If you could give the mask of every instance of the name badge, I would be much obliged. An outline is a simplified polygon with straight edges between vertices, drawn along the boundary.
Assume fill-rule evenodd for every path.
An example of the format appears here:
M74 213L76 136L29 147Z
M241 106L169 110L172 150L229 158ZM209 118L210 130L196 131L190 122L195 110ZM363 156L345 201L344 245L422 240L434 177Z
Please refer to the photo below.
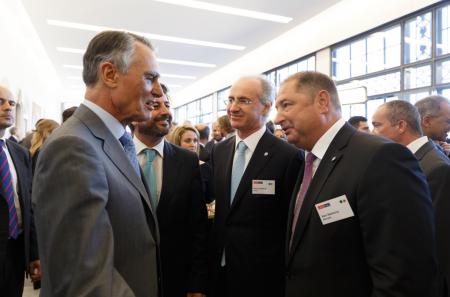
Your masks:
M252 194L258 194L271 195L275 195L275 180L253 180L252 183Z
M355 216L350 206L346 195L343 195L336 198L331 199L317 204L315 206L323 225L331 223L348 218Z

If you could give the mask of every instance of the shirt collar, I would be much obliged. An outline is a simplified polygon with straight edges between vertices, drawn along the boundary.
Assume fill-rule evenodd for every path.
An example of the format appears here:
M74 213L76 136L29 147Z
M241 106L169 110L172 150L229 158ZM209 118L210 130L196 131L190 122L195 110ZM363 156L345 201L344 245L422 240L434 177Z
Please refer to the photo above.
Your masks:
M241 139L238 135L238 133L236 133L236 137L235 148L236 151L237 147L237 146L240 141L243 141L246 145L248 149L252 152L255 150L258 143L261 138L264 134L266 130L266 126L264 124L260 129L244 139Z
M116 139L118 139L125 133L125 129L121 123L114 117L108 112L96 104L89 100L85 99L82 104L89 108L92 111L103 121L106 126L111 132Z
M427 136L423 136L419 138L418 138L407 145L407 148L414 154L425 144L428 142L428 138Z
M145 149L149 148L149 147L136 137L134 137L134 140L136 151L138 155L142 153ZM151 148L156 150L157 152L161 157L162 158L164 158L164 144L165 142L163 137L160 142L156 145L152 147Z
M314 146L311 151L318 159L322 160L331 143L341 128L345 125L345 121L341 118L328 129L319 139Z

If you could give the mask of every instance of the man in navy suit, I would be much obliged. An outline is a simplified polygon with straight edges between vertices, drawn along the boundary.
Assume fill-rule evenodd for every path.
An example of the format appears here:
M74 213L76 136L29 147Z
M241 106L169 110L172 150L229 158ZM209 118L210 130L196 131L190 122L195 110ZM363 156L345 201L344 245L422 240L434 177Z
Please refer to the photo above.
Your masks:
M169 143L164 138L169 132L171 126L172 116L170 109L170 103L166 95L154 100L153 109L150 120L137 123L134 130L136 151L147 182L150 189L156 189L152 193L151 198L157 212L160 232L161 258L164 297L198 297L205 296L207 273L207 215L206 206L203 196L198 157L193 153ZM148 156L149 152L153 160L149 163ZM155 175L148 174L148 170L152 170ZM162 85L166 93L167 89Z
M277 110L276 123L281 125L291 143L306 150L303 180L298 182L293 194L288 218L286 260L286 297L308 296L321 297L376 297L380 296L403 297L417 297L434 296L436 277L436 261L434 231L434 219L430 196L424 175L415 157L406 147L378 137L357 131L341 118L341 109L336 88L332 80L326 75L316 72L299 72L284 81L277 96L276 103Z
M213 232L211 296L246 296L271 297L284 295L284 242L288 207L290 198L302 161L302 156L296 148L279 139L266 130L265 123L271 108L273 99L273 88L264 77L242 77L232 86L227 102L227 113L232 126L236 131L236 135L214 145L211 155L213 174L214 196L216 202L215 218Z
M5 130L14 124L14 114L16 103L11 92L6 88L0 86L0 166L0 175L1 179L0 186L0 295L11 297L22 296L25 272L30 273L32 281L40 280L40 262L38 258L38 250L33 216L31 208L31 160L28 151L15 142L5 139Z
M448 296L448 289L450 281L450 258L449 254L450 246L450 202L450 160L438 149L436 144L426 136L423 136L420 121L420 116L416 108L409 102L402 100L394 100L381 105L376 111L372 117L374 135L375 134L386 137L396 142L407 146L419 161L420 165L426 176L430 191L436 218L436 229L437 251L439 271L439 296Z

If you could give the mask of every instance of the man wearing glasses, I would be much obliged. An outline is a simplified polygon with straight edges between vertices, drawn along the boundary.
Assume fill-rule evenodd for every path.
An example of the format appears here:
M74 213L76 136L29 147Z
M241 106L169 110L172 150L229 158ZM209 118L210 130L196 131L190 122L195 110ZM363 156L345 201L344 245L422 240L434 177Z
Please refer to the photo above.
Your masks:
M14 124L14 112L16 104L10 91L6 88L0 86L0 295L14 297L22 296L24 282L25 270L29 273L33 281L38 281L40 277L40 267L34 223L31 210L31 163L28 151L18 144L6 139L5 131Z
M213 181L216 204L216 210L213 234L214 242L213 248L211 292L211 296L259 296L284 296L284 263L285 235L288 207L291 193L302 164L302 158L298 150L275 137L266 130L265 123L273 103L273 88L264 77L242 77L231 88L228 100L226 100L227 112L231 125L236 131L236 135L215 145L211 154L214 177Z

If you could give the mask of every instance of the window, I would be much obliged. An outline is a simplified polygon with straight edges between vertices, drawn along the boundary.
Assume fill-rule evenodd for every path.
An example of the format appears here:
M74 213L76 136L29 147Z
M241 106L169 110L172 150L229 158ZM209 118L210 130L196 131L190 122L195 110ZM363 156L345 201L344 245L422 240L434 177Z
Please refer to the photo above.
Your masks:
M429 12L418 16L406 22L405 26L404 41L405 45L404 50L405 63L411 63L417 61L426 59L431 58L431 48L432 44L431 29L432 25L431 16L432 18L431 12Z

